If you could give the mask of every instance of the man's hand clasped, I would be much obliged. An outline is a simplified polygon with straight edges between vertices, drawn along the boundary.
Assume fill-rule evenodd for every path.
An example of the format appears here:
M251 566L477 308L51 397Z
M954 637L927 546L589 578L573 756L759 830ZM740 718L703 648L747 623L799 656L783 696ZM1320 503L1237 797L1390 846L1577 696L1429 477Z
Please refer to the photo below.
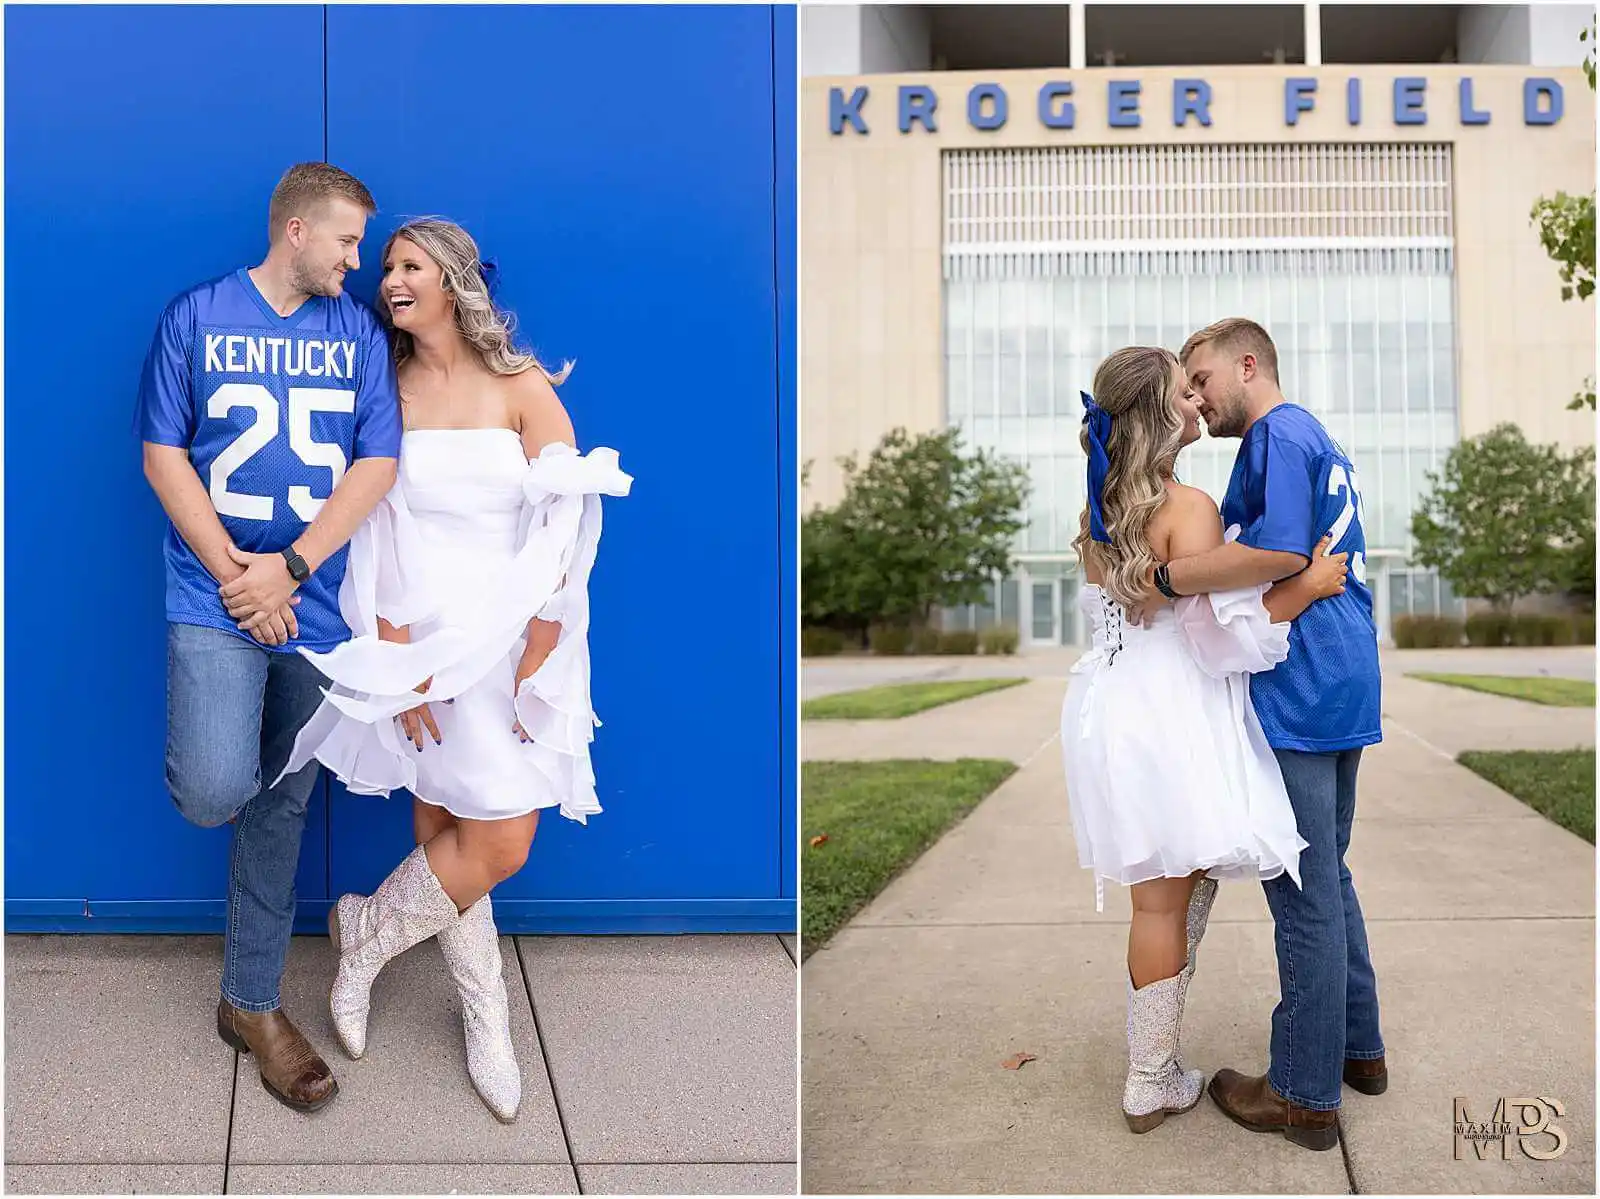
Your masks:
M258 554L245 552L230 544L229 555L235 565L244 569L220 586L219 593L229 616L239 622L238 627L262 644L275 647L284 645L299 634L294 608L301 600L292 593L298 588L281 554Z

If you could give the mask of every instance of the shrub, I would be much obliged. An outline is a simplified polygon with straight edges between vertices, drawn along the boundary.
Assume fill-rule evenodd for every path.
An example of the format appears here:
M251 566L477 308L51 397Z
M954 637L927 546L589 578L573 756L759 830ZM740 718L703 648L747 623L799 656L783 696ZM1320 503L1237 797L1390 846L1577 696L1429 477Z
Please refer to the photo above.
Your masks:
M869 646L876 655L904 655L910 651L912 638L910 630L904 627L889 625L878 625L869 630Z
M1573 644L1575 632L1571 618L1563 616L1526 615L1515 617L1511 623L1511 643L1520 647L1568 645Z
M1465 622L1465 632L1469 644L1475 647L1499 647L1509 644L1512 621L1508 614L1490 611L1477 613L1468 617Z
M836 655L842 652L845 646L845 636L836 629L819 626L802 627L801 636L802 655L807 657Z
M983 653L994 655L1013 655L1017 652L1019 644L1019 631L1012 626L993 626L983 631L981 635Z
M1595 615L1592 613L1578 614L1574 619L1574 643L1581 645L1595 645Z
M1424 648L1455 648L1460 646L1463 637L1464 627L1462 620L1445 617L1400 615L1392 620L1392 633L1396 647L1401 649Z
M977 632L964 630L946 631L941 636L938 650L939 654L954 655L973 655L978 652L979 636Z
M929 626L924 626L915 630L912 636L911 652L917 655L934 655L941 652L942 635L939 629Z

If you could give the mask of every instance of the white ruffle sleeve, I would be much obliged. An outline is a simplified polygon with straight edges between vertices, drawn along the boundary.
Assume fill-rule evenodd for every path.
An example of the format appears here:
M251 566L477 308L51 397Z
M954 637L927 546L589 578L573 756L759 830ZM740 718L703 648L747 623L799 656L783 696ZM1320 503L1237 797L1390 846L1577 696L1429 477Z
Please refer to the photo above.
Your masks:
M1179 630L1195 662L1215 679L1238 673L1257 673L1270 670L1288 657L1290 622L1273 622L1263 603L1268 586L1253 586L1183 598L1174 606ZM1235 525L1228 530L1224 541L1233 542L1240 531Z
M301 650L331 682L325 701L300 733L284 775L317 758L354 793L387 795L396 788L416 789L415 751L396 727L394 717L423 701L438 704L461 695L522 646L529 622L536 617L562 625L556 647L510 700L531 743L520 746L566 816L580 822L599 811L588 749L598 722L591 708L588 583L601 532L601 496L627 496L632 484L613 449L599 447L583 455L564 443L553 443L527 464L516 553L482 590L444 602L431 593L422 568L424 550L400 480L353 537L339 604L353 639L324 654ZM378 638L378 616L399 627L426 622L426 631L403 645ZM430 677L433 681L424 698L414 688Z

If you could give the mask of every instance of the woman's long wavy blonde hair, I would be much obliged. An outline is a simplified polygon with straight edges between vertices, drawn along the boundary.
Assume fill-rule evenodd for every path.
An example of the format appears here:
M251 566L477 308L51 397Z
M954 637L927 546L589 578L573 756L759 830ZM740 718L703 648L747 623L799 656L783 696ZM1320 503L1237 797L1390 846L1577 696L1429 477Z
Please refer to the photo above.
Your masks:
M1135 346L1118 350L1105 359L1096 370L1093 385L1095 402L1112 417L1108 446L1109 468L1101 497L1102 513L1110 544L1094 542L1090 536L1088 509L1084 511L1080 532L1073 544L1083 562L1092 550L1102 574L1104 590L1126 607L1141 600L1149 574L1158 564L1147 536L1148 523L1166 499L1165 480L1172 477L1185 423L1176 403L1185 376L1175 355L1163 348ZM1079 438L1086 456L1090 453L1087 420Z
M410 220L394 232L385 245L381 261L387 261L396 241L403 238L413 242L440 267L442 289L453 299L455 324L464 339L477 351L485 366L495 375L511 375L537 369L553 385L564 382L574 364L566 361L559 372L552 372L531 353L521 350L513 342L515 317L495 304L489 293L478 246L466 229L451 221L433 217ZM413 356L414 344L411 334L395 328L381 287L376 302L390 329L396 368Z

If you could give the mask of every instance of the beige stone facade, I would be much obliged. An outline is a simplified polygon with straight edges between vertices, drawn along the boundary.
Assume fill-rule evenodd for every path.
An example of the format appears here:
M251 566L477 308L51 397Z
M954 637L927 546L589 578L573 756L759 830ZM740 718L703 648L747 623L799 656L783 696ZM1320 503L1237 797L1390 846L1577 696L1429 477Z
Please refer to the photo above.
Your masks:
M804 79L801 114L801 453L813 465L802 509L838 499L837 456L870 449L894 425L929 431L944 423L942 291L942 151L994 147L1325 143L1449 143L1453 152L1453 235L1460 434L1469 437L1511 418L1533 439L1572 446L1594 442L1593 414L1567 412L1565 403L1595 369L1595 302L1561 301L1557 270L1540 245L1528 213L1539 196L1593 190L1595 182L1595 99L1579 68L1480 66L1304 66L961 73L947 72ZM898 130L897 97L901 84L930 87L938 94L938 132ZM1554 77L1564 88L1564 113L1553 126L1524 124L1524 80ZM1211 85L1210 126L1173 126L1173 81L1199 77ZM1009 119L999 130L973 129L966 112L969 89L980 83L1000 84L1009 98ZM1055 79L1074 82L1075 129L1046 128L1036 107L1040 88ZM1395 125L1392 98L1396 77L1425 78L1427 125ZM870 89L861 113L871 132L830 132L830 90ZM1107 83L1139 79L1141 128L1110 128ZM1289 126L1285 114L1285 84L1289 78L1317 79L1315 107ZM1461 78L1473 80L1473 104L1492 115L1487 125L1463 125L1458 88ZM1346 119L1346 80L1361 79L1363 122L1353 128Z

